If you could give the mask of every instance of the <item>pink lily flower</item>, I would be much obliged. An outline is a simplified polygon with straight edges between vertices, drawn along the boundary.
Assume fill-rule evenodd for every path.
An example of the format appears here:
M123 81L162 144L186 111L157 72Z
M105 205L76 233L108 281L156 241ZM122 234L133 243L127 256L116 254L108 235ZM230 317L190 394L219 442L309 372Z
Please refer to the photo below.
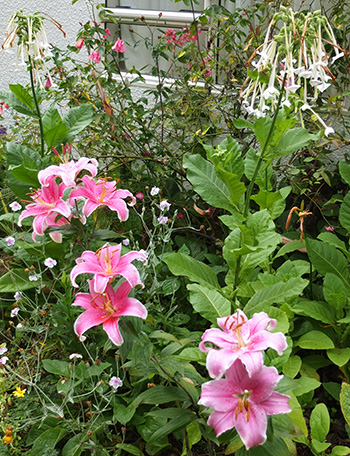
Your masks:
M147 254L143 251L131 251L121 257L121 244L112 246L107 244L96 252L86 251L76 260L77 264L72 270L70 277L73 286L78 287L75 280L78 275L85 273L94 274L94 289L96 293L103 293L109 282L119 275L123 276L132 287L139 285L143 285L136 267L131 264L132 261L137 260L147 261Z
M71 207L62 199L64 192L67 187L63 182L59 186L55 181L54 175L47 179L47 186L44 186L40 189L36 190L31 197L34 202L27 205L25 210L21 214L19 218L18 225L21 226L22 220L30 216L34 216L33 227L34 232L33 235L33 240L38 235L43 235L44 231L49 225L49 220L52 220L53 214L57 215L60 214L67 218L71 215Z
M120 189L116 190L117 181L108 182L107 179L98 179L96 182L88 176L86 175L80 180L84 183L84 187L78 187L71 192L70 198L75 199L87 198L87 199L83 208L83 214L87 217L96 209L101 206L106 206L111 210L117 212L119 220L123 221L127 220L129 213L126 203L122 198L131 197L131 203L127 203L132 207L136 202L136 200L132 193L127 190Z
M93 327L103 324L103 328L112 342L119 347L123 342L123 338L118 327L119 316L133 316L145 319L147 318L147 310L143 304L134 298L127 297L132 287L128 282L123 282L115 292L113 288L109 283L103 293L97 293L95 290L94 280L89 280L89 285L90 293L78 293L74 302L72 305L84 307L85 311L77 319L74 325L75 333L81 338L84 332Z
M202 341L199 346L200 350L204 352L209 352L207 358L207 367L209 374L212 378L221 378L227 369L238 359L242 361L246 368L250 376L260 369L263 363L263 358L262 351L270 347L276 350L280 356L287 347L286 337L281 333L270 333L269 331L275 328L277 321L269 317L265 312L255 313L249 321L246 316L240 309L234 315L217 319L218 324L222 330L214 328L205 331L202 337ZM210 349L204 344L207 342L211 342L222 350Z
M232 428L236 429L247 449L263 444L266 440L267 415L290 413L289 397L280 393L272 391L282 378L274 367L264 367L250 376L241 361L237 360L227 371L225 379L215 380L203 384L199 404L212 408L214 412L209 416L208 424L214 428L217 436Z
M124 41L120 39L118 39L112 47L112 51L113 50L120 53L124 53L126 51L126 47Z
M98 163L96 159L92 159L85 157L80 158L76 161L72 160L68 161L69 154L64 156L63 163L56 165L52 165L43 170L39 171L38 176L38 180L43 186L47 186L49 180L51 176L56 176L61 178L64 184L68 187L76 186L75 180L80 171L88 171L92 177L96 176L97 172Z

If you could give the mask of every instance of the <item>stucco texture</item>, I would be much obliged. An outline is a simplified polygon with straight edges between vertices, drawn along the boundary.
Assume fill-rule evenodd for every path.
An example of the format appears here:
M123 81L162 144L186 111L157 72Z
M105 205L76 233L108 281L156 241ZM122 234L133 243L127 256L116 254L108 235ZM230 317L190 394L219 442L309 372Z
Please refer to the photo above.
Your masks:
M76 41L76 35L80 28L80 22L83 23L91 19L91 12L90 3L86 0L78 0L74 6L71 0L12 0L10 1L0 0L0 43L4 42L3 41L5 29L12 14L21 9L27 14L31 14L37 11L45 13L52 17L61 24L63 29L66 34L66 39L63 35L51 22L45 20L45 26L49 43L51 43L61 48L65 48L67 44L74 44ZM26 85L29 81L29 77L27 71L14 71L16 58L15 51L11 53L2 51L0 54L0 90L8 90L8 84L20 83Z

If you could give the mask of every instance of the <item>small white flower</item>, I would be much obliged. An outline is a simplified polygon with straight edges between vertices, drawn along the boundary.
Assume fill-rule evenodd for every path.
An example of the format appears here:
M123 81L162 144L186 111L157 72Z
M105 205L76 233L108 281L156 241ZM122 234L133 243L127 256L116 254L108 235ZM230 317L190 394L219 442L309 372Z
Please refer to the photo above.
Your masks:
M5 240L8 246L11 246L15 244L15 238L10 236L5 239Z
M166 200L162 200L160 203L160 210L162 211L169 210L171 206L171 204Z
M19 329L23 328L23 326L20 322L19 324L17 324L16 328Z
M19 308L17 307L11 310L11 315L10 313L11 318L15 317L15 315L16 317L19 311Z
M152 187L151 191L150 192L151 196L155 196L159 194L158 193L160 192L160 189L157 187Z
M325 132L325 136L328 137L329 135L334 133L335 132L333 128L331 127L326 127Z
M29 277L29 281L38 281L38 276L34 275L30 275Z
M10 202L9 206L14 212L18 211L22 209L22 206L16 201L15 201L11 203Z
M115 391L120 387L124 384L123 383L121 379L118 377L114 376L110 378L109 384L114 391Z
M44 264L46 267L51 268L52 268L57 265L57 261L49 257L50 258L45 259Z
M86 336L81 335L79 338L80 343L81 342L84 342L86 340Z
M72 353L69 357L70 360L75 359L82 359L83 357L83 356L77 353Z
M166 216L159 216L161 217L157 217L159 218L157 219L160 224L165 225L168 221L168 217Z
M9 358L5 356L1 358L0 359L0 365L5 365Z
M124 239L122 242L124 246L128 246L130 244L130 240L128 239Z
M14 298L17 302L20 298L21 299L22 296L22 292L18 291L17 291L14 296Z
M0 350L0 355L3 355L6 351L7 353L7 348L5 347L1 347Z

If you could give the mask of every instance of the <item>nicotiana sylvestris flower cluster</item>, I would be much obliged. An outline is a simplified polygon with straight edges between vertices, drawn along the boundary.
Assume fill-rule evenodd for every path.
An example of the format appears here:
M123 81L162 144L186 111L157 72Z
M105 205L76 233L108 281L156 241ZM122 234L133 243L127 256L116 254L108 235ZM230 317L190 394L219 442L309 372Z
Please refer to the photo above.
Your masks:
M323 92L331 85L331 81L335 79L328 67L345 54L338 45L331 27L326 17L322 16L320 11L310 12L306 14L281 7L281 11L275 14L268 28L264 42L253 54L247 63L254 67L241 89L240 99L247 112L258 117L263 117L268 112L273 112L276 108L283 81L285 81L282 105L294 109L299 110L301 123L303 124L302 112L308 110L320 123L325 130L326 136L334 132L313 109L319 94ZM326 45L332 49L333 57L330 56L326 50ZM271 37L272 30L279 29L280 31Z
M201 351L208 352L207 361L207 368L211 377L216 379L203 384L199 404L212 408L214 412L209 416L208 424L214 428L217 436L232 428L236 429L247 449L263 444L266 440L267 420L267 415L290 413L289 397L273 390L282 378L274 367L265 367L262 352L268 348L272 348L277 351L280 356L287 347L286 337L280 332L273 333L269 332L276 327L276 320L272 319L264 312L257 313L249 320L240 309L234 314L228 317L218 318L217 322L220 328L213 328L205 331L199 347ZM211 343L220 349L206 347L207 342Z
M41 79L40 73L43 69L44 77L50 81L50 87L52 84L50 73L46 64L46 60L52 56L51 47L48 41L44 25L44 19L49 20L52 23L65 35L60 24L50 16L43 17L43 13L36 12L31 15L25 15L22 9L12 15L5 31L5 38L2 44L0 51L4 50L10 52L14 46L17 37L17 60L15 63L15 71L20 71L22 67L25 71L29 62L34 70L34 75L43 89L44 85Z
M129 190L116 189L117 182L108 180L108 178L96 178L98 164L96 160L83 157L76 161L69 159L70 146L66 145L63 149L62 164L50 166L39 172L38 177L41 187L31 195L33 202L28 204L19 217L19 226L24 218L33 216L33 238L35 242L37 235L43 235L45 230L49 227L60 227L69 223L72 218L79 218L84 225L87 219L97 208L105 206L116 212L120 221L127 220L129 212L124 199L129 197L133 206L137 201ZM132 288L138 285L143 286L138 270L132 263L135 260L147 261L147 254L143 251L131 251L121 256L122 246L106 244L96 252L90 251L84 251L76 261L77 265L72 269L70 277L73 286L77 288L76 277L81 274L92 274L93 278L89 282L89 293L78 293L73 305L82 307L85 311L77 318L74 328L81 341L85 339L83 333L92 327L103 324L103 328L113 343L120 346L123 342L118 326L119 316L136 316L144 319L148 316L146 308L138 300L127 296ZM112 287L111 283L117 276L125 279L116 290ZM50 237L57 242L62 242L62 232L51 232ZM47 267L55 266L52 259L47 259L45 263ZM88 172L82 178L77 177L83 171ZM80 212L78 201L82 201ZM59 156L55 149L55 154Z

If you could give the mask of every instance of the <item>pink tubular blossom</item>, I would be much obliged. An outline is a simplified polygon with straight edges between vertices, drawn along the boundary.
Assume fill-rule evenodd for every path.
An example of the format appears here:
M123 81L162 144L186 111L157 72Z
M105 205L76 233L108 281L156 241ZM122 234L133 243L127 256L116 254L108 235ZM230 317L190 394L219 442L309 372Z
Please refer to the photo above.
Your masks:
M117 212L119 220L123 221L127 220L129 213L126 203L123 199L129 197L131 198L130 206L133 206L136 202L136 200L132 193L127 190L119 189L117 191L115 181L110 182L106 179L98 179L96 182L88 176L84 176L81 180L84 184L84 187L78 187L71 192L70 197L72 199L82 199L87 198L83 210L83 214L87 217L96 209L99 207L106 206L111 210Z
M135 197L141 201L144 199L144 194L141 192L137 192L135 195Z
M101 62L101 57L98 51L94 51L89 55L88 59L95 63L97 63L97 64Z
M105 291L102 293L96 293L94 280L89 280L90 293L78 293L73 305L83 307L85 310L77 319L74 325L75 332L80 338L84 332L93 327L103 324L103 328L112 342L118 346L123 343L123 339L118 327L118 321L121 316L133 316L143 318L147 318L147 310L137 299L127 297L132 287L128 282L123 282L115 292L111 285L107 284Z
M47 179L47 186L44 186L40 189L36 190L31 197L34 202L27 205L25 210L21 214L19 218L18 225L20 226L23 219L32 216L34 217L33 226L34 233L33 234L33 240L38 235L42 235L48 226L48 219L54 213L57 217L58 213L67 218L71 215L71 207L62 199L64 192L67 187L63 182L58 186L53 175Z
M117 276L123 276L129 283L132 288L138 285L143 285L136 267L131 264L132 261L137 260L146 261L147 257L146 253L141 251L132 251L120 257L121 249L121 244L112 246L107 244L100 249L96 253L91 251L86 251L76 260L77 264L71 271L71 281L73 286L78 287L75 280L78 275L85 273L90 274L94 274L94 288L96 293L102 293L106 288L108 283Z
M38 176L38 180L43 186L47 186L51 176L55 176L61 178L64 184L68 187L76 186L75 180L78 175L81 171L85 171L89 172L92 177L96 176L97 172L98 163L96 159L92 159L85 157L81 157L76 161L72 160L68 160L69 156L69 153L67 153L64 158L62 163L58 165L52 165L48 167L43 170L39 171Z
M222 330L215 328L206 330L202 337L202 341L199 347L202 352L209 352L207 358L207 368L211 377L216 378L222 377L226 370L238 359L242 361L246 368L249 375L252 375L261 368L263 362L262 351L270 347L274 349L281 355L287 347L286 337L281 333L271 333L270 330L274 329L276 325L276 320L272 319L264 312L257 313L249 320L240 309L236 313L230 316L217 319L218 324ZM217 346L220 350L209 348L204 344L210 342Z
M84 40L81 38L79 38L77 42L76 42L74 46L78 49L80 50L83 46L84 44Z
M247 449L263 444L266 440L267 415L290 413L288 396L273 391L276 385L282 378L274 367L263 366L250 377L241 360L237 360L227 371L225 379L215 380L203 384L199 404L212 408L214 412L209 416L208 424L214 428L217 436L232 428L236 429Z
M126 51L126 47L124 41L120 39L118 39L112 47L112 51L113 50L120 53L124 53Z

